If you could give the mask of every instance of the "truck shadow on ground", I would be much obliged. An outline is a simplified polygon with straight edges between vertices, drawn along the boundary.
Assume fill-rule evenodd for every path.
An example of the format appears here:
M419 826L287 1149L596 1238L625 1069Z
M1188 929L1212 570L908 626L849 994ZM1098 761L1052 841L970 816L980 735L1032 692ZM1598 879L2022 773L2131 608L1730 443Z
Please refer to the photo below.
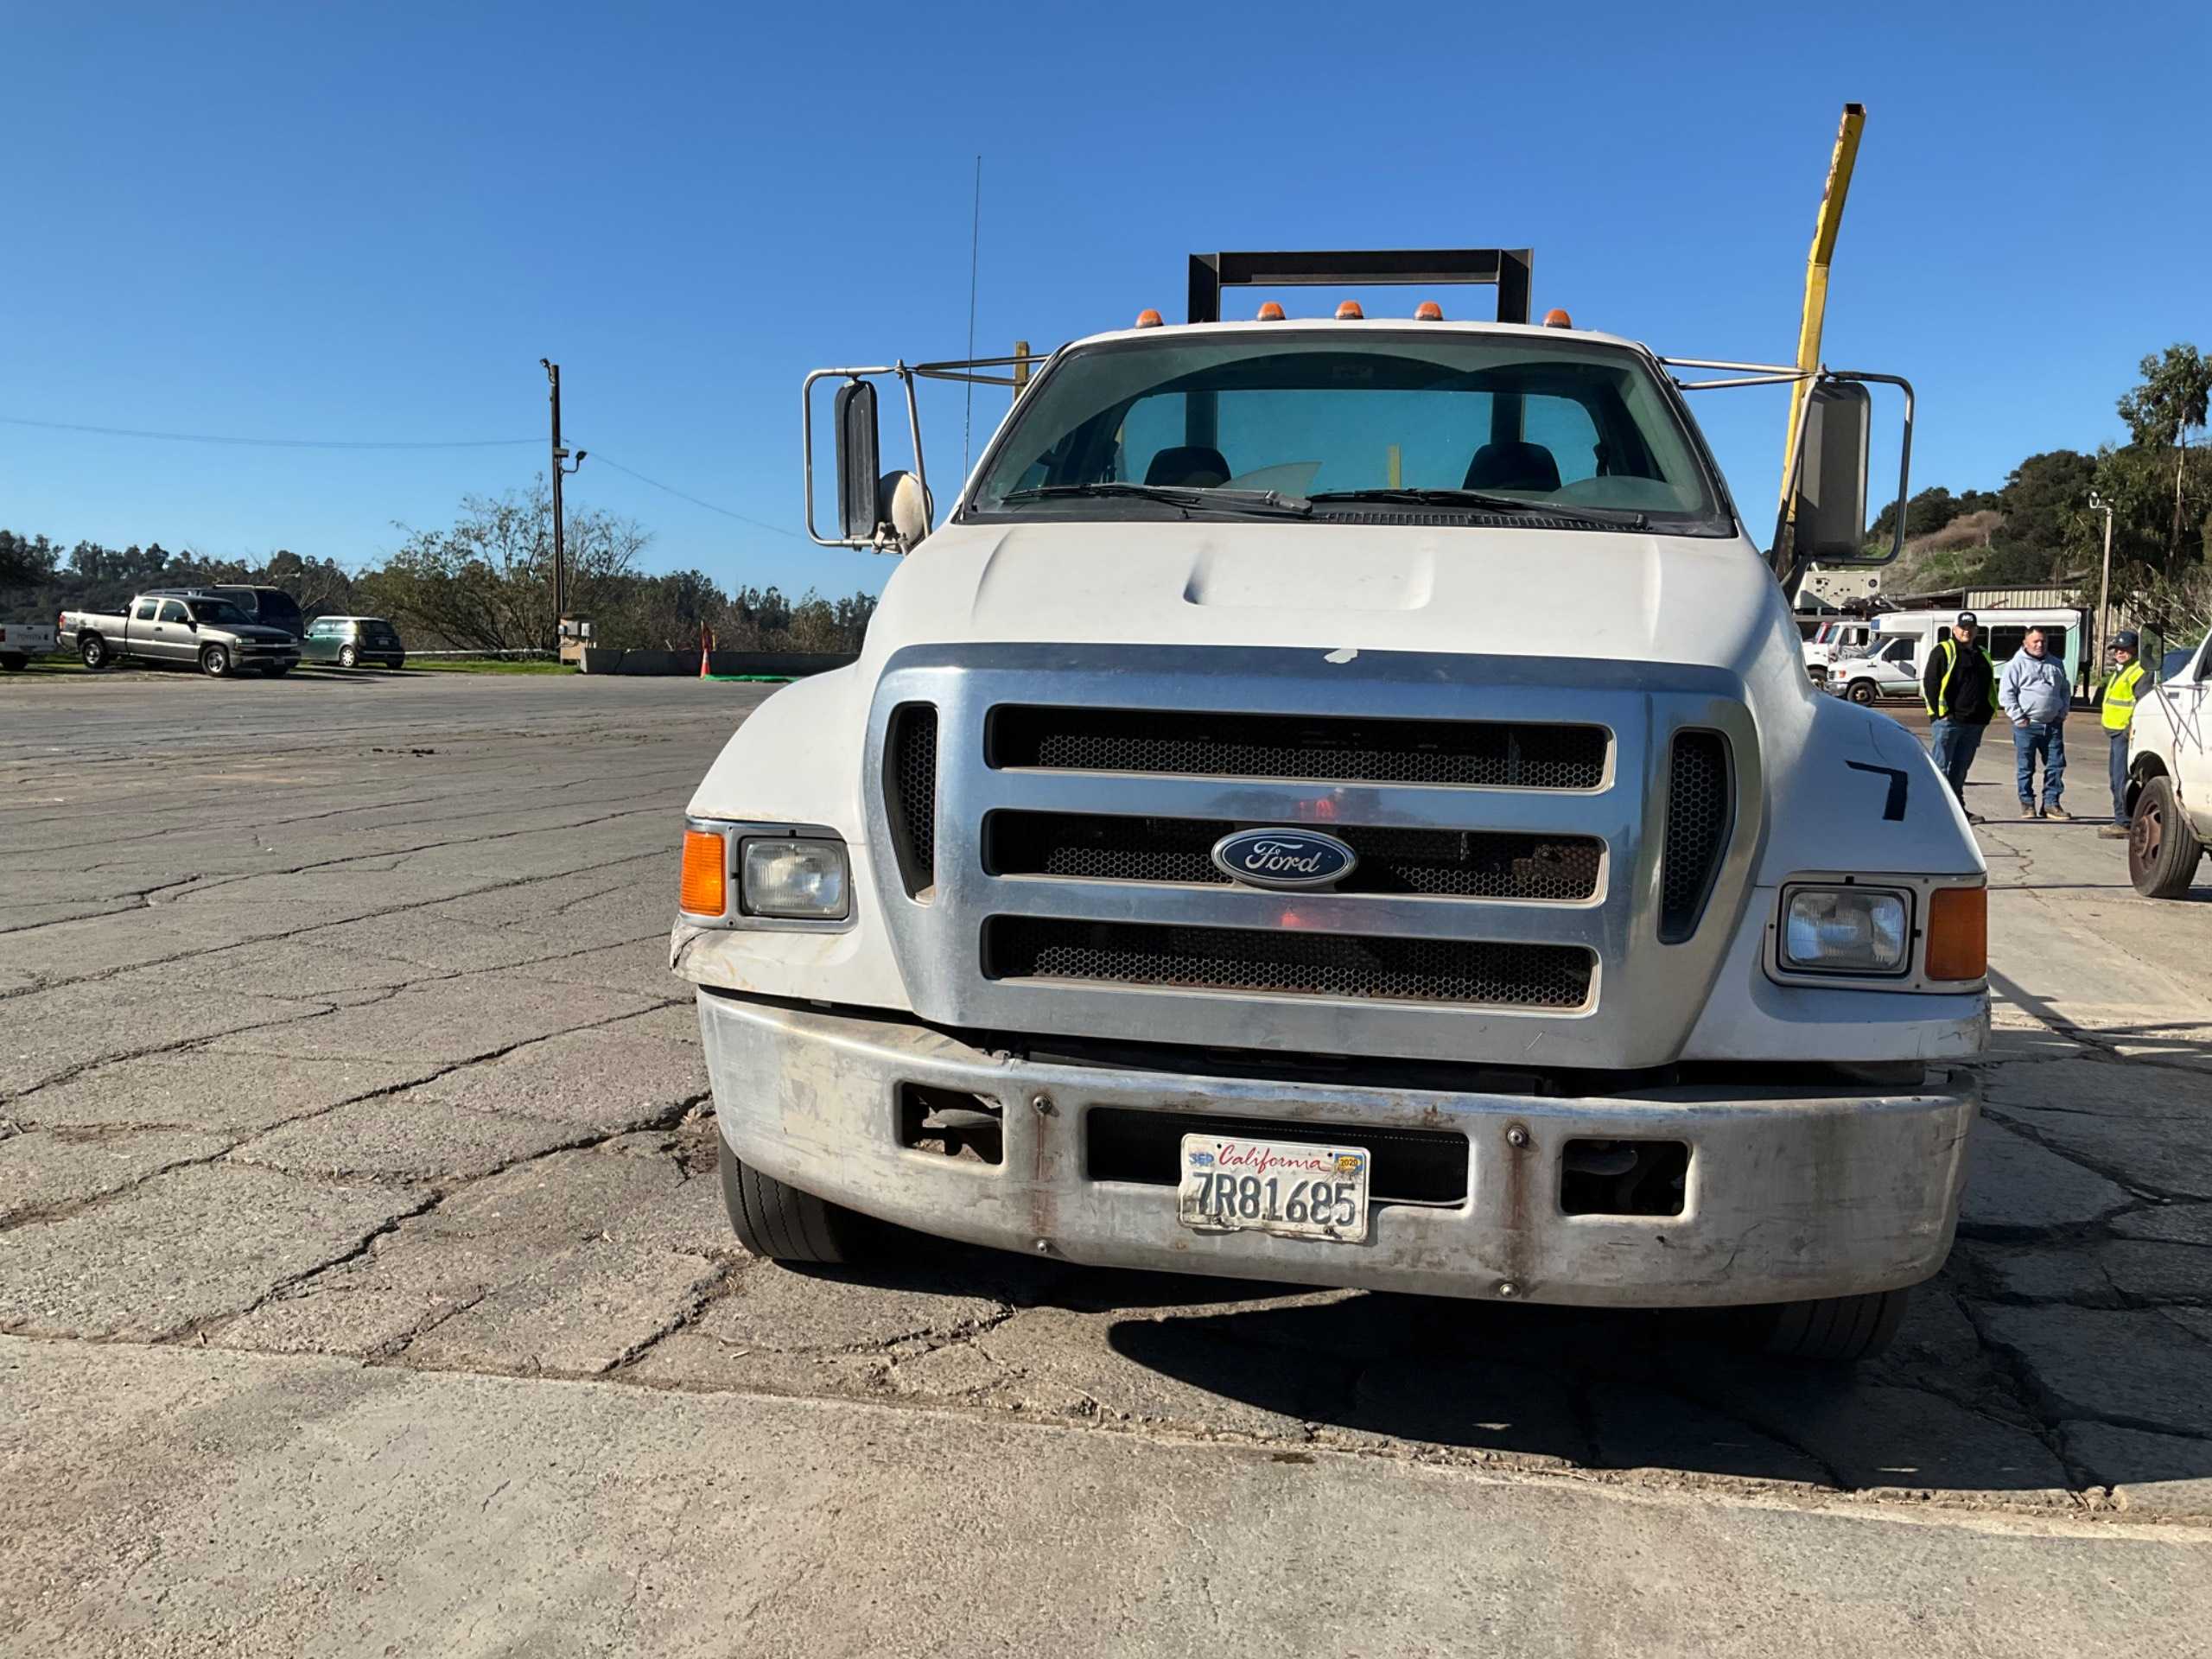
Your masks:
M1008 1343L1007 1327L978 1339L1012 1377L982 1401L1051 1411L1077 1397L1104 1415L1175 1428L1370 1449L1446 1447L1524 1465L1796 1484L1837 1490L1906 1489L2056 1502L2101 1474L2070 1462L2053 1427L2040 1421L1964 1313L1960 1286L1948 1273L1921 1288L1898 1339L1886 1356L1847 1368L1784 1362L1756 1351L1761 1318L1751 1311L1631 1312L1490 1304L1081 1268L901 1235L894 1268L809 1271L870 1287L996 1297L1018 1311L1048 1308L1091 1318L1049 1323L1050 1341ZM2212 1442L2159 1452L2126 1478L2167 1480L2212 1475Z

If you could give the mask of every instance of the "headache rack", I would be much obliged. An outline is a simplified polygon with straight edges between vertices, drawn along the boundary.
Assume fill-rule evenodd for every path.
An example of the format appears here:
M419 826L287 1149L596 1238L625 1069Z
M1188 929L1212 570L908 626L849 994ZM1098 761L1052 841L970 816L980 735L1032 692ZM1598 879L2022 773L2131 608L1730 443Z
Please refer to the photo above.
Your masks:
M1524 325L1529 321L1532 249L1505 249L1231 251L1190 255L1187 319L1192 324L1219 321L1223 287L1399 286L1491 285L1497 289L1497 321Z

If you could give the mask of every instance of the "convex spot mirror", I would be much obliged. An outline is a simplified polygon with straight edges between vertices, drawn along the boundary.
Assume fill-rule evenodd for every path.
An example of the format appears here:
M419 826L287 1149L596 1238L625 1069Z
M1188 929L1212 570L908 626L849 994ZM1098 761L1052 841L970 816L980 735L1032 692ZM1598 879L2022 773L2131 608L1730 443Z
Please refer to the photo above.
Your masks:
M1796 560L1823 564L1885 564L1890 562L1889 551L1870 556L1865 549L1871 435L1871 395L1865 385L1825 380L1815 385L1806 401L1793 515Z
M841 533L848 540L873 540L882 520L879 514L880 468L876 390L871 382L855 379L845 382L835 395L834 413Z
M897 470L884 474L879 481L877 498L878 523L887 525L902 550L909 550L929 534L932 521L932 505L920 480L911 471Z

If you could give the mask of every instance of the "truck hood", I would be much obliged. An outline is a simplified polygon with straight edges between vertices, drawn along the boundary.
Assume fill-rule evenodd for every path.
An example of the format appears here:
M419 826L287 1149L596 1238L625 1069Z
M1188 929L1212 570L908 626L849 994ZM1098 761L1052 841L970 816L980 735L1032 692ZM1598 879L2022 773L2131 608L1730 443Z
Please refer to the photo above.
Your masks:
M1750 546L1738 539L1491 528L1148 522L947 527L929 537L895 573L868 632L869 657L920 643L1038 642L1281 645L1334 651L1399 650L1685 664L1744 670L1775 626L1790 627L1778 587Z

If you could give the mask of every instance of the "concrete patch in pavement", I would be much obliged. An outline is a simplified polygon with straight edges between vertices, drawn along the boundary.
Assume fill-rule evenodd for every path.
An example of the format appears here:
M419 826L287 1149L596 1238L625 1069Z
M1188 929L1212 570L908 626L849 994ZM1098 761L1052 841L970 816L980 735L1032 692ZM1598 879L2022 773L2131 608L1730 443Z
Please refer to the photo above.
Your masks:
M2198 1535L2156 1527L1966 1525L1668 1497L1307 1450L1145 1440L915 1410L548 1383L223 1352L0 1342L11 1417L0 1420L0 1474L32 1500L0 1539L0 1608L22 1654L213 1650L239 1659L307 1652L747 1655L749 1659L862 1652L1201 1655L1239 1649L1287 1656L1507 1649L1531 1659L1634 1653L1786 1659L1809 1652L1982 1654L2017 1645L2082 1659L2190 1650L2212 1616L2208 1547Z

